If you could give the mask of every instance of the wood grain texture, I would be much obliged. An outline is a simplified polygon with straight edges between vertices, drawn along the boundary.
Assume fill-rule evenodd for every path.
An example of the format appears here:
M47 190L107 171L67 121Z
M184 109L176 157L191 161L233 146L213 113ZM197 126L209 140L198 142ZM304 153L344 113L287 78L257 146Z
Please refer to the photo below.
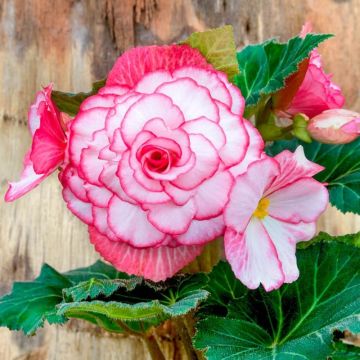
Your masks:
M57 89L73 91L88 90L92 81L104 77L119 53L134 45L171 43L181 40L192 32L227 24L233 24L238 46L276 36L285 39L298 33L305 20L311 20L315 31L336 33L336 37L321 47L326 69L334 74L335 81L341 85L347 98L347 107L360 111L360 66L360 0L328 0L109 0L0 0L0 197L4 195L7 180L19 177L22 158L30 143L26 119L27 109L38 89L52 81ZM12 204L0 203L0 295L8 291L13 280L32 279L39 271L42 262L46 262L61 270L87 265L99 258L87 240L86 227L70 214L62 200L57 178L53 176L27 196ZM31 339L4 329L0 330L0 360L56 359L71 360L149 359L142 344L136 339L104 334L93 327L72 320L68 325L61 327L46 327ZM321 222L321 228L337 234L360 230L360 217L342 214L331 208ZM169 360L185 358L170 343L167 347Z

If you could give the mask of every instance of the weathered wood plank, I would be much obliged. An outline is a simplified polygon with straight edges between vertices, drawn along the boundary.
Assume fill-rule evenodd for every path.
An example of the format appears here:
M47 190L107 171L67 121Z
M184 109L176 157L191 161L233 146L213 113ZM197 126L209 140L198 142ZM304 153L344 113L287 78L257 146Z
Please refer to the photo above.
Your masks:
M175 42L186 37L191 32L228 23L233 24L238 46L276 36L285 39L297 33L306 19L312 20L315 31L336 33L337 37L329 41L322 49L327 69L335 73L334 78L343 88L347 98L347 106L360 111L360 68L357 63L360 56L360 1L320 0L172 0L52 0L0 0L0 194L2 199L7 179L14 179L19 175L22 158L30 142L26 124L27 109L39 87L53 81L56 88L72 91L87 90L93 80L104 77L112 65L118 53L134 45ZM41 263L45 261L61 270L87 265L99 258L88 242L85 226L68 212L61 197L55 174L49 180L26 197L13 204L0 203L0 246L2 257L0 265L0 293L7 291L12 281L32 278L38 273ZM28 339L20 334L12 333L4 329L0 330L0 359L59 359L146 359L146 353L138 340L102 334L92 327L72 321L69 325L57 328L46 327L36 336ZM360 224L359 217L340 214L332 208L321 222L321 227L335 234L359 230ZM181 358L180 354L176 355L169 345L169 358Z

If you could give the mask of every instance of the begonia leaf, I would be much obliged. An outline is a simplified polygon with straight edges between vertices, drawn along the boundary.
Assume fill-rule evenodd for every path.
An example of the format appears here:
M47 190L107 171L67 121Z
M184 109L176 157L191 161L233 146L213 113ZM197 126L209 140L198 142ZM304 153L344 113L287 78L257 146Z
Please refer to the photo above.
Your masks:
M239 73L238 63L236 57L236 49L233 30L232 26L228 25L222 27L202 32L194 32L183 42L194 48L198 49L211 65L212 64L215 69L226 73L230 81Z
M146 286L135 287L132 291L120 291L114 294L109 298L98 300L67 302L60 304L58 313L67 317L78 317L77 313L84 313L96 315L99 314L114 320L119 320L128 322L145 321L151 321L151 325L157 325L169 318L184 315L198 307L200 303L208 297L209 293L205 290L201 288L205 278L203 274L193 275L195 276L175 278L170 286L159 292L153 288Z
M0 299L0 326L5 326L12 330L22 330L25 334L29 335L33 334L36 330L44 325L45 319L50 323L63 323L67 320L63 316L57 314L56 306L63 301L62 290L72 285L71 281L48 265L42 267L40 275L35 280L28 282L15 282L12 289L11 293L6 295Z
M210 314L205 311L198 325L194 343L197 349L204 350L207 359L249 359L253 360L268 359L280 360L293 359L326 359L333 351L333 329L349 329L355 333L360 331L360 271L358 265L360 249L337 241L329 243L317 243L297 253L300 276L297 282L283 285L280 289L267 293L263 289L249 290L242 285L242 294L238 289L235 297L232 292L233 286L228 287L231 291L224 290L224 296L230 299L223 314ZM225 270L227 264L219 264L210 275L210 284L215 276L217 284L226 284L229 270Z
M94 82L92 85L92 89L88 92L70 93L59 91L53 91L51 96L52 100L56 105L59 110L66 113L71 116L75 116L78 112L81 104L84 100L90 96L95 95L101 87L105 86L105 79Z
M256 106L262 97L272 94L284 88L286 79L297 71L299 66L304 60L310 56L310 52L322 42L332 36L328 34L309 34L303 38L296 36L285 43L281 43L276 40L270 40L261 44L251 45L247 46L237 53L237 58L240 70L240 74L236 76L235 83L240 89L245 99L247 106Z

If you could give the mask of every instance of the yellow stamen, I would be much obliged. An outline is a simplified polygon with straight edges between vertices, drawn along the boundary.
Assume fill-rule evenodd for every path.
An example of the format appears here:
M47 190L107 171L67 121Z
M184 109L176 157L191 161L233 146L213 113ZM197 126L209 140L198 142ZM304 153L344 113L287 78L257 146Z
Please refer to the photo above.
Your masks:
M268 214L268 208L270 204L270 200L267 198L263 198L259 201L257 209L254 211L253 216L254 216L260 219L264 219Z

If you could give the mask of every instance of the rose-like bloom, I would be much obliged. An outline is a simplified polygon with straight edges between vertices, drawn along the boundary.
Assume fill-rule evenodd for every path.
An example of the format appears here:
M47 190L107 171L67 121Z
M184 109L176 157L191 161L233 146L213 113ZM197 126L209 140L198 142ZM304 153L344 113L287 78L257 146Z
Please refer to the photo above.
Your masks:
M32 136L32 146L25 156L24 161L24 168L19 181L11 183L5 197L5 201L12 201L17 199L33 189L62 164L64 160L66 144L65 124L68 120L67 115L60 113L52 101L51 98L52 85L49 85L41 91L37 93L35 102L31 106L28 113L28 119L29 129Z
M119 270L143 276L156 281L164 279L172 275L200 254L204 244L224 233L223 211L233 184L233 176L245 171L249 163L260 158L264 143L254 127L243 118L244 100L237 88L230 84L224 74L215 70L197 50L185 45L143 47L132 49L119 58L108 77L106 85L98 94L89 98L82 104L79 112L71 124L69 138L69 164L59 176L64 187L63 196L70 210L89 226L90 238L96 249Z
M316 49L311 52L308 68L306 72L305 77L291 103L286 113L293 116L298 113L306 114L309 118L313 117L328 109L341 108L344 104L345 99L340 88L335 84L331 80L332 75L326 74L323 69L320 55ZM304 37L311 32L311 23L306 23L303 27L300 35Z
M295 254L297 242L309 240L314 236L316 229L315 222L328 205L328 193L326 187L311 177L323 169L320 165L310 162L305 158L302 147L298 147L294 154L286 150L273 158L267 157L251 164L245 173L237 177L230 195L230 200L224 213L226 227L225 236L225 250L226 256L235 274L245 285L251 289L257 288L261 282L267 292L279 288L284 282L289 283L294 281L298 278L299 272L297 267Z
M343 109L335 109L331 110L327 110L311 119L307 128L311 136L316 140L323 143L334 144L345 144L354 141L360 134L360 114L355 112Z

